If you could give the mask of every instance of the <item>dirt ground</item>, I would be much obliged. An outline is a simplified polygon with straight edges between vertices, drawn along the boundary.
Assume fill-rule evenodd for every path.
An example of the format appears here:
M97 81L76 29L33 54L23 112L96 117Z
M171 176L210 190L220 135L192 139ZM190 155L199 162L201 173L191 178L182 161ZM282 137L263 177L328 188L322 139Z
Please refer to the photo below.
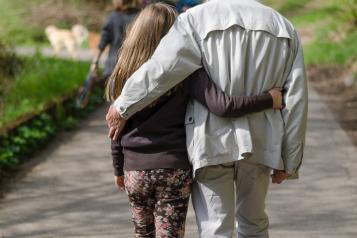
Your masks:
M322 97L327 106L328 106L336 119L352 140L357 147L357 87L355 83L354 86L346 86L344 81L351 75L351 71L344 67L335 65L325 65L323 66L311 66L307 68L307 74L310 84Z

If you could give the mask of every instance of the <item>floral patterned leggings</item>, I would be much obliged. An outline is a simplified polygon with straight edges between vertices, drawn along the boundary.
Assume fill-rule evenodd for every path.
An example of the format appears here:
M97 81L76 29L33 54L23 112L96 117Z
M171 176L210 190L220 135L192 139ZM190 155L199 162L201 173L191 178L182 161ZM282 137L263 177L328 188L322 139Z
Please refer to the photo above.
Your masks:
M188 205L192 180L191 170L173 169L156 169L154 170L132 171L125 171L125 186L130 202L132 213L132 218L135 228L135 237L148 237L153 238L157 237L164 238L177 238L184 237L185 227L185 223Z

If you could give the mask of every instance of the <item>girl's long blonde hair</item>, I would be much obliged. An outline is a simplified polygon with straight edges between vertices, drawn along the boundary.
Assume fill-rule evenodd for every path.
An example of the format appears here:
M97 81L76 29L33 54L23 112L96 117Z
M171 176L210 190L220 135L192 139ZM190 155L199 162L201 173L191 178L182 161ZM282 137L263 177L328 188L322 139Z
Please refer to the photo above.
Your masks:
M120 52L118 60L113 72L108 81L106 87L106 97L108 101L114 101L120 94L127 79L143 64L151 57L163 36L166 34L174 22L177 16L176 10L172 7L163 3L155 3L149 5L142 10L133 23L129 25L126 31L126 36L119 51Z

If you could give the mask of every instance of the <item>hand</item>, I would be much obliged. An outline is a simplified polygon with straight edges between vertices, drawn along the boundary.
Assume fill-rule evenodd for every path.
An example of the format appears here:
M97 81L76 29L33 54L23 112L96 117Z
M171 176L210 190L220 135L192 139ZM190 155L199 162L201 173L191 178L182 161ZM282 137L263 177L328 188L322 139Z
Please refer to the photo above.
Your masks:
M95 76L97 76L98 72L98 64L96 63L92 63L90 69L91 73Z
M121 116L116 110L113 106L111 106L108 111L107 116L106 114L106 119L108 126L109 130L108 137L113 140L117 140L118 137L120 133L123 129L126 123L126 120L121 117Z
M283 107L283 103L282 88L274 88L270 90L269 91L270 95L272 96L273 102L273 109L282 109Z
M271 174L272 182L274 184L281 184L284 180L288 179L289 175L288 173L287 173L283 170L278 170L274 169L273 172L272 176Z
M123 190L125 189L124 180L124 176L114 176L115 184L119 190Z

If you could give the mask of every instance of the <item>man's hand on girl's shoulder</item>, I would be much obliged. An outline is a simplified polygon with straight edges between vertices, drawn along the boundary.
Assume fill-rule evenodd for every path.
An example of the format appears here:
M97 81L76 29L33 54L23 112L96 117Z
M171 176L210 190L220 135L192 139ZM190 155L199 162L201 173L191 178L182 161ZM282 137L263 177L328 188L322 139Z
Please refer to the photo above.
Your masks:
M124 127L126 123L126 120L120 116L120 115L113 106L110 106L110 107L106 115L106 119L109 129L108 137L112 139L113 140L117 140L118 137L120 132L121 132Z

